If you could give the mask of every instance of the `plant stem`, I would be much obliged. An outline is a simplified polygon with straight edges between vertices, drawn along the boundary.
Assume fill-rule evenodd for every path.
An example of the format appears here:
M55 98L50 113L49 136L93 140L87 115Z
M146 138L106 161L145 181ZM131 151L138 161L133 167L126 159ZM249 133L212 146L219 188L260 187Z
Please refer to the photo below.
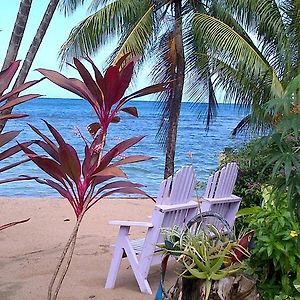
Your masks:
M93 184L87 196L85 201L81 212L77 219L76 223L70 236L64 248L61 256L59 260L54 273L51 279L48 289L48 300L56 300L64 279L69 268L73 255L76 243L77 236L80 225L85 214L87 210L89 204L93 198L92 196L95 188ZM102 138L100 145L99 157L98 158L98 164L100 164L107 134L105 133ZM53 296L52 294L56 280L62 267L65 261L65 266L61 273L61 276L59 277Z

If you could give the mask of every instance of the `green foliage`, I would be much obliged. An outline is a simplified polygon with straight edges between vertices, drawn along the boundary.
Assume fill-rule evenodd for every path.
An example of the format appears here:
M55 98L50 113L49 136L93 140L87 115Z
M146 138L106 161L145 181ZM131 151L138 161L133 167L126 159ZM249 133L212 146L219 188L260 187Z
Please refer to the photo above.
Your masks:
M200 230L196 233L189 230L177 230L176 228L163 230L165 237L165 245L161 246L165 250L165 254L173 255L182 266L183 272L182 270L181 276L192 279L200 279L205 281L205 299L208 299L213 281L221 280L227 276L238 273L246 267L239 261L235 261L236 251L245 255L248 256L248 251L239 244L238 241L230 240L227 235L220 231L211 224L206 230Z
M267 137L261 140L261 149L266 155L266 164L264 170L271 169L271 183L276 194L275 203L276 206L280 205L279 200L283 198L287 199L288 207L292 217L300 218L300 154L299 150L300 138L299 134L300 132L299 112L300 98L299 92L300 86L300 74L289 83L282 96L276 98L268 103L267 113L274 115L274 128L271 134Z
M300 230L299 223L293 220L289 211L284 203L284 199L280 199L282 204L274 208L274 202L270 200L255 214L251 218L252 220L249 225L255 232L255 248L253 249L249 264L253 271L253 274L257 276L258 283L258 287L264 299L297 299L300 295L298 288L298 278L300 274L299 268L300 266L300 238L299 240Z
M232 161L236 161L239 167L239 171L237 180L235 185L234 192L238 196L242 197L241 208L256 206L260 206L263 200L262 187L269 181L271 172L271 168L265 169L264 173L261 171L265 168L266 158L265 150L261 149L260 145L261 143L260 139L256 139L246 144L240 149L225 148L224 152L221 155L221 162L220 162L222 166Z

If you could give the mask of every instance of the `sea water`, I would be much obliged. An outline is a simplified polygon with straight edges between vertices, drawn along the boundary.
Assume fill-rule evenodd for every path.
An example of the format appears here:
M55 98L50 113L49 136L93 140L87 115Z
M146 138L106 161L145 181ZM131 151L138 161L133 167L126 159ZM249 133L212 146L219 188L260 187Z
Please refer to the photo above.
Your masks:
M205 182L210 173L217 168L220 152L226 147L236 147L245 142L245 137L231 138L231 131L248 112L244 109L240 109L230 104L220 104L218 110L217 117L207 132L204 117L199 117L199 112L204 111L207 104L193 104L186 102L182 104L177 141L175 168L179 170L180 166L192 164L196 169L198 181ZM159 184L163 178L165 153L156 136L159 127L160 117L160 112L158 103L154 101L132 101L127 106L136 106L140 115L137 119L125 113L121 113L121 123L110 125L107 145L108 149L124 139L139 135L145 135L144 139L138 144L127 151L124 155L137 154L142 154L154 157L149 161L126 165L123 169L131 181L140 183L144 185L144 190L149 194L154 196L158 193ZM23 130L16 140L20 142L39 138L29 127L27 123L37 126L43 133L47 133L47 129L42 119L47 121L57 128L66 141L75 147L81 159L83 155L84 143L78 134L78 130L89 139L86 129L87 124L97 121L95 114L87 102L79 99L61 99L41 98L22 104L13 111L30 114L29 118L9 121L4 131L13 130ZM0 185L0 196L48 197L59 196L59 194L48 186L39 184L34 181L25 181ZM11 170L1 174L1 179L21 175L38 176L42 178L47 178L46 174L41 171L31 162L27 162ZM15 158L0 162L0 167L21 158L21 153ZM192 160L189 155L192 154Z

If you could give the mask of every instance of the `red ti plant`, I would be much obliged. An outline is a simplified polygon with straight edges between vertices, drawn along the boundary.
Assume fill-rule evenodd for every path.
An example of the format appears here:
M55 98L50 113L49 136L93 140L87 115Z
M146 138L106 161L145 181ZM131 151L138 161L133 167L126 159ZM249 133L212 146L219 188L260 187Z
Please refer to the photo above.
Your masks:
M12 107L38 97L41 96L38 94L29 94L18 97L19 93L39 82L41 80L36 80L25 83L14 89L10 91L5 93L9 86L20 64L20 61L15 61L10 64L8 68L0 72L0 120L5 120L22 118L28 116L28 115L20 113L10 114L4 114L5 110ZM0 148L12 141L15 137L19 135L20 131L9 131L4 133L0 133ZM12 156L21 150L20 146L16 145L6 149L6 150L0 152L0 162ZM0 168L0 174L29 160L30 159L26 159L4 166ZM17 181L32 179L27 177L19 176L20 177L1 179L0 184ZM9 224L0 225L0 230L2 230L15 225L21 223L28 221L29 219L19 221L8 223ZM23 143L22 145L26 146L30 145L29 141L28 143ZM13 99L10 102L5 102L9 99Z
M124 107L128 101L135 98L162 91L167 88L167 84L158 84L145 88L126 96L124 94L129 85L133 75L134 59L126 63L127 54L115 64L109 67L103 76L90 58L85 59L91 64L94 74L94 78L80 61L74 57L74 67L79 73L82 79L68 78L54 70L38 69L41 74L56 84L87 100L94 110L99 121L89 125L89 130L93 137L91 144L85 143L84 159L81 164L75 149L65 141L56 129L46 122L47 126L55 140L54 142L32 125L31 128L40 136L41 140L33 141L39 146L46 151L49 157L40 156L25 146L21 146L26 155L40 168L54 179L35 179L40 183L49 185L56 190L69 201L77 217L77 222L63 252L49 286L48 293L48 300L56 299L72 258L79 226L86 211L101 199L114 193L145 194L140 188L140 184L115 179L119 177L126 177L125 173L118 167L122 165L146 160L151 157L139 155L130 156L115 161L120 154L140 141L144 137L134 137L120 143L104 154L103 150L106 140L109 125L120 121L118 113L122 111L137 117L138 113L135 107ZM58 279L58 273L62 274Z
M127 54L120 58L116 64L108 67L104 75L99 70L91 59L88 56L86 59L91 65L93 69L95 80L86 68L78 59L74 58L74 67L81 76L82 81L74 78L67 78L63 75L55 71L43 69L36 69L44 76L54 83L88 101L94 110L99 121L89 125L89 129L92 134L96 134L95 144L102 145L102 142L105 141L109 125L120 121L119 112L123 111L135 117L139 117L136 107L126 106L127 102L133 99L165 90L169 84L157 84L144 88L126 96L124 95L133 77L134 64L136 59L134 58L126 63Z

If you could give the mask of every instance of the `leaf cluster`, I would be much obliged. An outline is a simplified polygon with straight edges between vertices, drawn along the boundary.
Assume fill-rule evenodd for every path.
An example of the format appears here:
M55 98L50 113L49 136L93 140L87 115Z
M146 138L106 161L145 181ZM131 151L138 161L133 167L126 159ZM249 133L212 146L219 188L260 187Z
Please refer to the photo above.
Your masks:
M253 274L257 276L258 286L264 299L295 299L294 297L300 297L299 289L297 292L296 286L300 273L300 241L299 237L300 233L300 227L298 223L292 219L286 205L284 199L281 199L281 205L274 208L273 195L270 200L256 213L252 216L252 220L249 225L255 232L255 247L249 260L249 264L253 271ZM282 295L293 297L291 298L283 298ZM276 298L276 294L278 297L281 294L280 298Z
M230 240L227 235L221 232L211 224L206 231L200 230L196 233L191 230L179 230L175 228L169 229L163 229L163 233L165 236L165 243L162 247L166 254L174 256L181 265L182 267L182 273L179 275L189 279L199 279L203 280L206 288L205 299L208 299L213 281L221 280L227 276L240 272L244 269L244 265L238 258L236 261L236 251L249 256L248 252L244 247L240 245L238 241Z

